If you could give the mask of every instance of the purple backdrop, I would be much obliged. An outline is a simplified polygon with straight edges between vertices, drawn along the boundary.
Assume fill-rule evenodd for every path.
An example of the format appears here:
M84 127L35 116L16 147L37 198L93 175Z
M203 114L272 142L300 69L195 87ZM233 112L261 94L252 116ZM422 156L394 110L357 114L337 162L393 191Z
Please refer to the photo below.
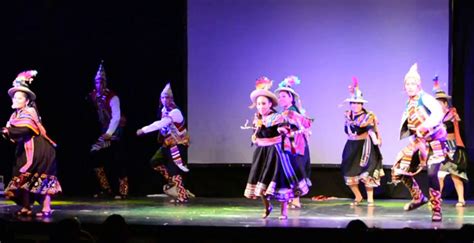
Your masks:
M250 163L253 150L250 146L250 130L240 130L246 119L251 120L254 111L249 109L249 94L255 87L255 79L262 75L270 77L274 82L274 89L287 75L298 75L303 82L294 88L299 92L308 115L315 118L313 133L310 142L312 164L339 164L346 137L343 131L343 113L349 106L341 102L349 95L347 87L351 82L352 76L358 77L364 97L370 102L364 106L379 116L383 145L384 164L393 164L396 154L408 141L398 139L400 121L406 99L403 89L403 77L413 63L418 62L424 89L431 92L431 79L437 73L445 89L448 76L448 0L405 0L391 1L367 0L188 0L188 124L192 142L189 152L189 163Z

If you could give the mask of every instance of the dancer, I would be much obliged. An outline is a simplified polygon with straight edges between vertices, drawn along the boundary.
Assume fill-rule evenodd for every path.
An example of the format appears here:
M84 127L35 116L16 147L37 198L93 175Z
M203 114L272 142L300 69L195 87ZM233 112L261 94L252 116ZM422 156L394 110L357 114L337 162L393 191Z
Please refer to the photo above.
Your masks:
M382 161L382 157L379 146L381 146L382 139L378 128L379 122L374 113L365 109L363 105L369 101L364 99L362 93L359 88L358 81L354 76L353 81L353 86L350 86L351 97L344 101L349 103L350 110L345 112L345 123L344 130L348 137L343 151L342 158L341 168L346 184L354 194L355 198L350 206L356 206L360 205L363 199L362 195L359 189L359 180L364 183L367 195L367 206L371 207L375 206L374 197L374 188L380 186L380 181L384 174Z
M273 208L269 200L274 199L281 202L281 214L279 218L283 220L288 218L287 211L288 201L297 196L302 196L308 193L308 186L304 174L295 161L291 161L283 149L284 143L288 142L289 126L294 126L298 127L298 123L290 123L299 120L301 116L295 112L291 112L290 116L294 116L293 120L286 120L285 117L275 111L274 107L278 105L278 100L274 93L269 90L273 82L266 77L260 77L256 82L256 89L249 95L252 102L251 108L257 108L253 123L254 134L252 136L252 143L256 146L244 196L252 199L261 198L265 209L262 217L267 219Z
M107 79L104 66L102 61L95 77L95 89L88 95L97 111L98 117L101 127L101 134L94 145L91 146L90 154L96 176L99 183L100 189L98 193L94 194L94 198L105 198L112 197L112 194L115 193L115 199L126 199L129 191L129 186L127 173L123 154L124 150L122 141L123 137L123 130L125 126L125 118L121 112L119 97L111 90L107 88ZM112 175L117 175L118 190L113 192L107 174Z
M311 123L314 119L306 118L307 119L302 119L303 123L299 125L301 130L295 126L290 128L291 132L289 138L290 143L285 143L286 147L285 148L291 160L295 160L297 165L300 167L300 171L304 172L303 176L306 180L308 187L312 185L310 178L311 172L311 168L310 153L308 143L310 132ZM301 96L292 88L296 85L301 83L300 79L296 76L291 75L287 77L280 83L278 88L274 92L278 97L278 104L284 110L280 113L288 120L293 119L289 115L295 112L305 116L305 111L302 107ZM289 208L302 208L300 198L297 196L289 202Z
M437 176L441 163L445 161L446 156L445 147L447 133L442 121L444 115L441 106L434 97L429 94L424 92L421 85L421 78L418 72L418 64L414 63L404 78L404 86L408 99L405 111L402 118L400 137L401 139L409 137L409 144L400 151L392 168L392 183L396 184L400 181L407 187L411 194L412 200L404 206L405 211L413 210L427 203L428 199L424 195L414 177L418 173L425 167L428 166L428 182L432 215L432 221L436 222L442 220L442 215L440 199L441 195Z
M8 90L8 94L12 99L12 108L15 110L11 116L6 126L2 128L2 136L17 144L16 154L16 164L13 169L13 177L6 188L5 193L6 198L13 200L22 207L16 214L19 216L28 216L32 215L32 205L36 199L42 206L42 210L35 215L38 217L48 217L52 215L51 204L51 197L62 191L61 186L56 176L56 153L55 149L56 145L47 135L37 108L35 101L36 95L29 87L37 73L34 69L29 71L21 72L13 82L13 87Z
M160 130L158 141L161 143L161 146L156 152L150 161L152 168L163 176L167 183L164 187L164 192L173 198L170 202L175 203L186 203L190 197L195 197L192 193L184 187L184 176L189 170L186 165L187 153L187 149L189 145L189 136L185 124L184 118L180 109L176 106L170 84L168 82L163 90L160 97L162 107L160 114L160 119L147 126L143 127L136 132L138 136Z
M435 97L442 106L444 114L443 122L447 131L447 144L449 160L445 163L441 165L438 175L440 186L440 192L442 193L444 185L444 180L446 176L450 175L455 187L458 199L456 207L465 207L464 190L464 182L468 182L467 169L468 159L464 144L461 138L459 124L461 120L455 107L450 107L448 102L452 97L446 94L439 84L437 75L433 80L434 82L433 90L435 94Z

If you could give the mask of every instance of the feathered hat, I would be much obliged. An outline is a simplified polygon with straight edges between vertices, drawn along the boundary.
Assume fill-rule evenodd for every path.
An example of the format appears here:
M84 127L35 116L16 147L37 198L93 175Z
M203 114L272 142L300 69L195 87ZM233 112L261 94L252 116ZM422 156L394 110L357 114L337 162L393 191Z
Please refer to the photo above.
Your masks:
M161 93L161 96L165 96L173 98L173 94L171 88L170 83L167 83Z
M435 94L435 98L438 99L451 99L451 96L447 95L443 89L441 89L438 78L438 76L435 76L433 79L433 93Z
M351 97L346 99L343 101L348 102L363 103L367 103L368 101L363 98L363 95L359 87L358 79L355 77L353 77L353 84L348 86Z
M105 69L103 64L104 62L102 59L101 62L99 66L98 70L95 77L95 80L103 80L104 83L108 82L107 81Z
M302 114L306 113L305 112L305 111L302 107L302 103L301 99L299 95L293 88L295 85L301 84L301 80L297 76L291 75L287 77L283 80L283 81L279 83L279 87L274 91L275 94L279 94L279 92L284 91L286 91L292 94L294 101L294 103Z
M294 96L295 100L299 97L299 94L292 88L293 86L301 83L301 80L296 76L292 76L294 75L286 77L282 82L279 83L278 88L273 92L277 94L281 91L285 91L289 92Z
M412 78L418 83L416 84L421 84L421 77L419 73L418 72L418 67L417 63L414 63L410 68L408 72L406 74L404 78L404 82L408 81L407 80L407 79Z
M30 100L35 100L36 98L36 94L32 91L29 88L29 84L33 81L34 77L39 73L35 70L28 70L30 71L25 71L18 74L16 78L13 82L13 87L8 90L8 92L9 96L13 98L14 94L18 91L20 91L24 92L28 94Z
M260 96L265 96L269 98L272 102L272 107L274 107L278 105L278 100L276 96L273 92L269 91L273 83L274 82L267 77L263 76L256 80L256 89L250 93L250 98L253 104L256 104L256 99Z

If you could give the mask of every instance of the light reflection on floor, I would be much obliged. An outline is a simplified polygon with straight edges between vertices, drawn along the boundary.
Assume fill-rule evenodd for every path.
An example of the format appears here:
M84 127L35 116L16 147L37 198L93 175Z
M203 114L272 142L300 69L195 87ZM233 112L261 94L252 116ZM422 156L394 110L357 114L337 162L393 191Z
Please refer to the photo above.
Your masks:
M0 199L0 218L12 221L35 221L54 222L70 216L78 217L83 223L102 223L110 214L122 214L129 224L148 225L191 225L214 226L247 227L291 227L314 228L344 228L351 220L358 219L364 221L370 228L393 229L411 228L422 229L458 229L464 224L474 224L474 202L467 202L466 207L455 207L455 201L444 200L443 205L443 221L438 223L431 223L431 213L428 206L424 206L416 210L409 212L403 211L403 205L409 200L376 200L376 207L367 207L366 203L355 207L349 205L350 199L338 199L320 202L312 201L308 198L302 198L303 207L299 209L289 209L289 220L278 220L280 208L278 203L274 203L274 209L268 219L260 219L263 208L259 200L252 200L241 198L196 198L184 205L176 205L169 203L169 199L165 197L157 197L149 198L143 197L126 200L96 200L80 198L62 198L53 202L54 213L52 218L47 220L32 218L20 218L13 215L17 208L12 202ZM39 210L39 206L35 206L35 210Z

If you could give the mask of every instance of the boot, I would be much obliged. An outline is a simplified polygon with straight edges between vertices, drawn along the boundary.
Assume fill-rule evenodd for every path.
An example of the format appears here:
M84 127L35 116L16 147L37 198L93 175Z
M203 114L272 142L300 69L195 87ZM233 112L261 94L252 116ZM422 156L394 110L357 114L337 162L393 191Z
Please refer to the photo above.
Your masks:
M172 177L172 180L175 185L176 185L177 193L177 198L172 202L177 203L185 203L187 202L189 197L188 196L187 190L184 188L183 181L182 177L180 175L176 175Z
M438 222L442 221L442 214L440 198L441 198L441 194L439 190L436 190L432 188L429 188L430 198L430 203L432 214L432 221L434 222Z
M153 169L161 174L168 183L171 179L167 170L165 166L163 165L159 165L153 168Z
M112 191L111 190L110 185L106 176L105 171L103 167L98 167L100 168L95 168L94 170L96 174L97 178L99 182L100 190L100 191L92 196L95 198L104 198L109 197L112 195Z
M128 197L129 187L128 181L128 177L122 177L124 178L119 178L119 195L117 195L116 194L115 199L126 199Z
M424 195L418 185L414 178L410 177L405 177L401 179L404 184L409 190L412 197L412 200L408 203L404 205L404 210L406 211L410 211L415 209L427 203L429 201L428 200Z

